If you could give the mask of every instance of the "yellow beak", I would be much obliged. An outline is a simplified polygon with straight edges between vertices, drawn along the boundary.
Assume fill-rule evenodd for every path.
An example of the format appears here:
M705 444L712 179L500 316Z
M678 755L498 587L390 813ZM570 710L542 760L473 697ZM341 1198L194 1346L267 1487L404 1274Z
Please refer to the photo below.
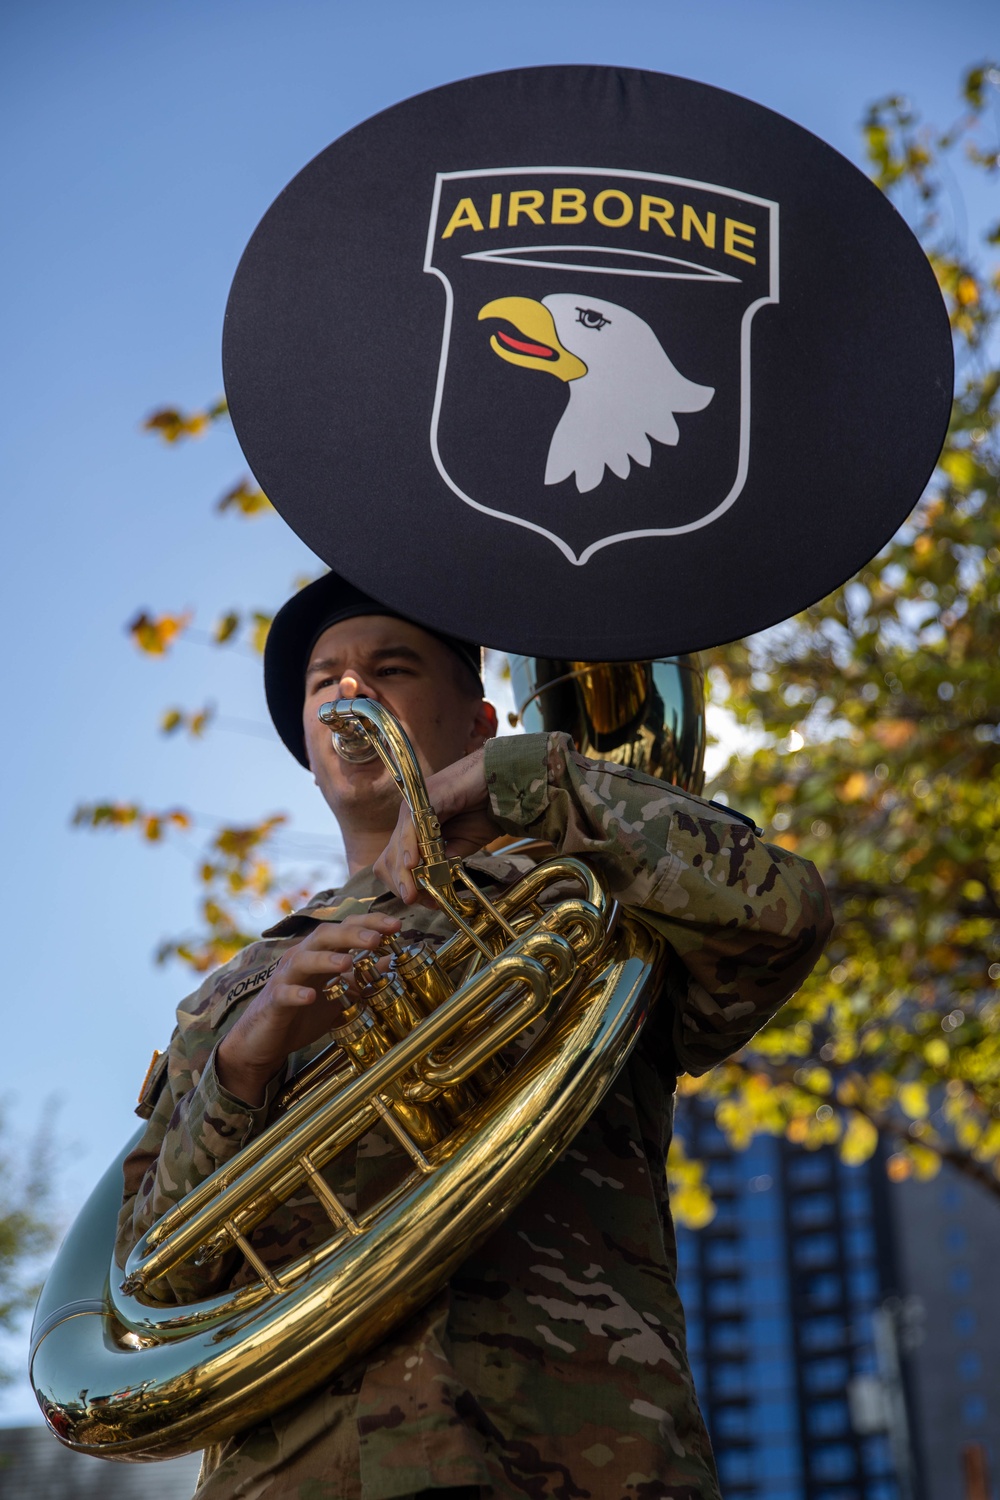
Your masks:
M543 304L533 299L515 296L493 300L481 308L477 319L498 318L512 324L517 333L499 330L491 336L490 344L495 353L508 362L531 369L544 370L567 382L588 374L588 368L584 362L564 348L559 341L552 316Z

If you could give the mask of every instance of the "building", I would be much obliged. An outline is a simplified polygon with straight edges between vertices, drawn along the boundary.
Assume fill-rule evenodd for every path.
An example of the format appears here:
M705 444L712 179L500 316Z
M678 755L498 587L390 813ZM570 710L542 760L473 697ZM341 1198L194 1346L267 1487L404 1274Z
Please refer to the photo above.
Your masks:
M899 1291L880 1163L845 1168L830 1149L806 1153L770 1136L757 1137L745 1153L728 1148L708 1109L692 1100L683 1120L689 1151L705 1160L718 1214L705 1230L679 1233L680 1286L688 1318L689 1347L699 1396L714 1441L725 1500L926 1500L914 1483L905 1451L895 1456L883 1411L859 1423L852 1419L851 1392L873 1391L880 1373L874 1314Z
M975 1183L947 1169L927 1184L908 1182L888 1188L902 1283L922 1307L923 1337L910 1356L917 1437L928 1500L995 1500L1000 1472L1000 1298L997 1288L1000 1259L1000 1202Z
M200 1470L199 1454L152 1464L116 1463L74 1453L63 1447L42 1424L0 1428L0 1497L4 1500L81 1500L190 1500Z
M770 1137L757 1137L746 1152L732 1152L700 1100L686 1103L682 1125L690 1153L704 1159L718 1214L701 1232L678 1230L680 1279L697 1390L715 1445L725 1500L995 1500L986 1475L995 1462L1000 1381L1000 1304L990 1291L988 1272L1000 1259L1000 1208L980 1189L944 1175L930 1184L889 1184L880 1158L848 1168L831 1148L810 1152Z

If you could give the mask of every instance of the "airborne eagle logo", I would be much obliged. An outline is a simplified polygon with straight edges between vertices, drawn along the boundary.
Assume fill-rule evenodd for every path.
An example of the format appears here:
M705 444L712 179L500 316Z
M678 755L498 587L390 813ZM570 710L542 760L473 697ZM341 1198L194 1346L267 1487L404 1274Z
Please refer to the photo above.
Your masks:
M573 475L579 493L589 492L602 482L606 467L623 480L628 477L632 460L649 468L652 453L650 439L676 446L680 435L675 413L701 411L713 397L715 389L688 381L674 366L647 322L619 304L594 300L591 306L579 306L572 292L546 296L541 303L518 297L501 298L487 304L477 316L510 321L522 333L519 338L500 328L489 341L495 353L511 363L549 372L567 383L570 398L550 443L544 483L551 486Z
M527 169L440 174L436 182L424 268L445 285L445 319L430 433L433 460L448 486L468 506L546 537L570 563L582 565L609 544L700 529L731 508L745 485L750 459L750 326L757 309L777 300L777 204L707 184L621 171L578 168Z

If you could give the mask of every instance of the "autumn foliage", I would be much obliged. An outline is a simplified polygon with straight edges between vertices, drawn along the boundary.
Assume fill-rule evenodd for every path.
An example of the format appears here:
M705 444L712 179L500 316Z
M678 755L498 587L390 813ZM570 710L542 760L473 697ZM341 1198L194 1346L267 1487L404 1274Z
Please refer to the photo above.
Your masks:
M683 1089L713 1098L718 1122L736 1146L765 1129L807 1146L837 1142L845 1160L858 1163L873 1152L879 1133L891 1143L890 1176L932 1175L946 1158L1000 1197L1000 579L1000 368L1000 269L984 266L950 229L950 160L957 154L995 179L999 153L980 139L999 74L983 66L966 76L961 119L943 135L924 126L905 102L894 97L870 108L864 139L876 182L910 214L941 284L954 333L958 374L952 421L935 476L915 512L893 541L847 585L783 626L710 656L712 695L745 732L745 750L732 758L719 784L733 804L752 813L777 841L816 860L830 889L838 926L823 963L795 999L738 1059ZM988 230L986 244L1000 244L1000 224Z

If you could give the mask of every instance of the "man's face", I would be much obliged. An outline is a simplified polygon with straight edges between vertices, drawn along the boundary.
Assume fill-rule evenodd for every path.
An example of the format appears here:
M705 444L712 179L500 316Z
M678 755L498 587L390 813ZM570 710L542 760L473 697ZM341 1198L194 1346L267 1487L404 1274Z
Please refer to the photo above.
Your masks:
M303 722L309 763L323 796L338 819L361 820L379 826L393 826L399 807L399 792L380 758L359 764L345 762L334 750L330 730L320 723L316 715L320 704L342 697L368 696L388 708L403 724L426 776L452 763L479 746L493 729L492 711L464 687L463 667L448 646L417 626L385 615L362 615L336 623L323 632L312 649L306 674Z

